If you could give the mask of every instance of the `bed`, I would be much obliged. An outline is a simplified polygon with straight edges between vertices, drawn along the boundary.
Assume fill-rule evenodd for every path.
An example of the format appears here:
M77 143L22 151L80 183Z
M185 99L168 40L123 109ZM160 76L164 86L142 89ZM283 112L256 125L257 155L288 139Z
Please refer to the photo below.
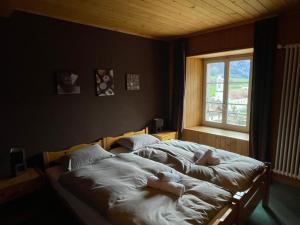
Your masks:
M73 147L62 151L48 152L44 152L44 162L49 183L67 205L83 223L88 225L129 224L197 224L220 225L228 225L233 223L236 217L236 203L234 203L231 193L213 184L198 180L182 174L182 181L187 188L185 194L178 199L172 195L145 186L143 182L148 175L154 174L159 170L172 170L171 168L156 162L142 158L133 154L123 154L113 157L102 159L91 165L67 172L58 166L51 166L52 162L65 155L79 150L87 144ZM138 183L132 182L128 174L135 173L139 177ZM116 197L108 200L107 195ZM151 211L147 208L152 207ZM215 190L210 193L209 190ZM109 205L109 211L106 205ZM142 188L138 185L142 184Z
M178 146L180 141L170 140L144 147L132 153L167 165L187 175L214 183L227 189L237 198L236 202L238 206L238 212L237 223L242 223L247 219L249 215L259 202L261 199L263 202L263 206L268 207L268 200L270 176L270 163L257 163L259 169L253 173L250 174L242 185L235 175L235 182L226 182L226 175L231 172L230 167L233 157L236 162L243 160L245 164L241 164L243 168L239 168L237 162L234 167L242 173L247 169L247 165L249 165L248 172L252 170L251 163L257 161L248 157L240 156L236 154L225 151L219 150L223 158L222 159L226 163L222 163L220 173L220 168L216 167L198 166L194 165L190 166L193 151L190 149L191 145L195 148L196 143L184 142L186 148L183 152ZM104 148L107 150L114 150L115 144L119 139L136 134L148 133L147 128L140 131L126 133L117 137L108 137L103 139ZM167 157L157 157L156 153L161 152L167 155ZM219 175L222 179L216 179ZM149 152L153 152L156 154L149 154ZM173 148L165 148L170 146ZM232 185L232 183L236 183L236 185ZM191 151L187 151L188 148ZM228 159L227 164L226 159Z
M58 181L59 177L65 172L63 168L52 163L65 155L69 154L78 150L83 147L90 145L88 144L80 144L68 148L63 150L53 151L49 151L43 152L43 161L48 183L56 193L61 200L64 206L66 206L69 211L83 224L88 225L112 225L105 218L94 209L79 199L73 194L64 188L62 186ZM93 143L102 146L102 140L98 140L100 141Z

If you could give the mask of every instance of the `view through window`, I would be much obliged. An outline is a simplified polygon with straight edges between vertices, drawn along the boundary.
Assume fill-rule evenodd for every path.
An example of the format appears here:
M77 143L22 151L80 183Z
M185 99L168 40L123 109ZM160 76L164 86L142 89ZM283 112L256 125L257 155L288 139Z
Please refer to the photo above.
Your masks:
M204 105L205 109L204 122L218 127L229 128L245 131L248 129L249 123L249 107L251 72L252 56L246 56L240 57L234 56L236 57L230 57L214 59L207 59L205 62L205 103Z

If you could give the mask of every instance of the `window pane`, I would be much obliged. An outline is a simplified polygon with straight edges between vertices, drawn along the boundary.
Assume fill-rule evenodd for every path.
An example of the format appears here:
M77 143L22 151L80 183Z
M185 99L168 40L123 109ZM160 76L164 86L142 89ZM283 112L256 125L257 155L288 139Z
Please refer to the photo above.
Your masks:
M206 87L206 100L207 102L218 103L223 103L223 90L224 84L218 83L216 84L207 84Z
M248 102L248 93L249 83L240 82L238 83L229 83L228 96L228 103L237 104L247 104Z
M247 105L229 104L228 103L227 118L227 123L229 124L241 126L246 126L247 116Z
M246 127L247 116L246 115L236 114L229 114L227 117L227 123L233 125Z
M215 63L209 63L207 64L206 77L206 82L209 83L223 83L224 81L224 62L217 62Z
M240 60L230 61L229 68L229 83L234 82L249 82L250 72L250 61L249 59L247 60Z
M223 104L206 103L206 105L205 120L208 121L213 122L222 123L222 108Z
M250 58L246 60L234 60L229 62L229 68L228 91L228 102L227 119L227 123L233 125L242 126L246 126L247 122L247 114L248 94L250 74L250 69L251 63Z
M225 63L223 62L216 62L212 63L208 63L206 68L206 101L205 120L211 122L222 123L223 100L224 82L224 73Z

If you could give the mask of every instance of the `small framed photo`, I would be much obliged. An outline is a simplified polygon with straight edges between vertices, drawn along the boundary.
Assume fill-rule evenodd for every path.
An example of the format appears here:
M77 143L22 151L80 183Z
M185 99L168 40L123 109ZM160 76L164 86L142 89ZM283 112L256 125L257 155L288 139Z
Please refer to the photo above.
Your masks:
M114 91L114 73L113 69L97 69L96 72L95 77L96 75L96 92L97 96L111 96L115 94Z
M72 72L59 72L61 73L57 73L57 94L80 94L80 88L79 79L79 75L76 74Z
M140 76L141 75L137 74L128 73L126 76L126 88L128 91L135 90L140 90Z

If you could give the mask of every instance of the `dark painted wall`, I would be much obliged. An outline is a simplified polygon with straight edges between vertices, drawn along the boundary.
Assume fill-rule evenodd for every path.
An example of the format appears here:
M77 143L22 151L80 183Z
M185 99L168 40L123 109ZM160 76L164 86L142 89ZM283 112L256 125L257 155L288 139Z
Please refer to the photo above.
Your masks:
M21 146L25 148L29 158L46 150L53 150L80 143L89 142L104 136L120 134L124 131L142 129L153 117L162 117L167 119L168 113L168 43L95 28L34 15L17 12L10 19L0 19L1 39L1 81L1 120L0 175L6 174L8 167L8 151L11 146ZM72 70L80 75L81 95L56 95L55 77L54 72L62 70ZM95 68L113 68L115 73L115 96L99 97L95 96L95 83L94 72ZM125 91L125 76L126 72L140 73L141 81L141 91Z

